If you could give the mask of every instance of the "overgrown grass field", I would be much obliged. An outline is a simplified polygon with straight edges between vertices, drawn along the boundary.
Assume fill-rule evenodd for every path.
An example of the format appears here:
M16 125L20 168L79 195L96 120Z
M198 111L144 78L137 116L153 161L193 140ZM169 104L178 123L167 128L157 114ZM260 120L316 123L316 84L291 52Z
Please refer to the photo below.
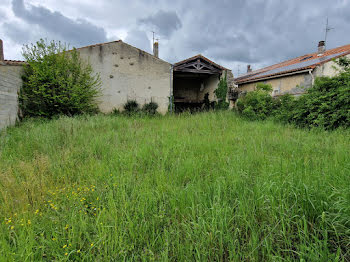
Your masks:
M10 128L0 136L0 254L1 261L181 261L350 261L350 132L345 130L330 132L315 130L309 131L267 122L247 122L230 112L148 118L133 118L109 116L62 118L48 122L28 121L18 127Z

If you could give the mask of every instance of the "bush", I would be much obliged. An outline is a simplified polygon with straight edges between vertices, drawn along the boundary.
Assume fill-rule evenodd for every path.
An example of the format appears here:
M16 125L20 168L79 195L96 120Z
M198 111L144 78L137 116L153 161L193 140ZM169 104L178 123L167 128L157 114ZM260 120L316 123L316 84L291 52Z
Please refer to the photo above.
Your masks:
M248 92L244 97L237 99L237 109L240 114L245 117L249 119L256 120L262 120L268 117L273 115L274 111L278 106L278 103L271 97L270 92L272 89L270 85L264 85L266 84L259 85L258 83L256 91Z
M280 121L285 123L294 121L293 120L294 115L294 111L296 108L296 100L293 96L289 94L286 94L275 99L275 109L273 113L274 116L276 120Z
M225 73L225 76L221 78L217 88L214 92L219 102L215 103L215 109L218 110L227 110L229 107L229 103L226 102L227 94L228 90L227 77L227 73Z
M258 84L256 91L250 92L244 97L237 100L237 110L243 116L250 119L264 119L269 116L273 116L279 121L291 123L301 127L320 127L328 130L340 127L350 128L350 61L346 56L337 61L338 65L342 68L337 76L333 77L323 77L317 78L313 87L307 90L307 93L296 99L290 95L286 95L275 99L271 97L269 93L271 90L268 85Z
M125 111L124 112L129 115L135 114L139 112L140 111L139 109L139 105L136 100L129 100L125 103L124 108Z
M341 68L338 75L334 77L323 77L317 78L313 87L309 89L306 94L300 97L300 99L296 100L290 121L301 127L321 127L325 129L335 129L339 127L350 127L350 60L344 57L336 61Z
M149 115L155 115L157 114L158 104L154 102L150 102L150 103L145 104L142 109L143 112Z
M42 39L34 45L24 46L22 53L27 63L24 66L23 85L19 93L19 104L21 111L21 117L42 117L51 118L57 115L67 115L69 116L86 113L94 113L98 111L96 98L100 95L100 86L101 84L99 75L93 75L93 71L90 65L82 62L76 50L66 51L66 46L54 41L47 43Z

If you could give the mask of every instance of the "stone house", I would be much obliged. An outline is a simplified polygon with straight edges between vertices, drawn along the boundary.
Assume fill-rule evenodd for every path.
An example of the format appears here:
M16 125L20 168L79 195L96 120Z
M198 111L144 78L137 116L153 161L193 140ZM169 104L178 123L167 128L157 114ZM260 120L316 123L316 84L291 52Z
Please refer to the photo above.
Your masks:
M238 86L239 90L244 93L255 90L257 84L262 83L269 84L273 87L272 96L279 96L285 94L290 94L297 96L306 92L306 90L312 86L316 77L327 76L331 77L336 75L339 72L336 70L337 64L332 60L345 56L350 57L350 45L348 45L328 50L325 49L325 42L320 40L318 47L318 51L314 53L305 55L254 71L248 65L247 73L236 78L235 77L235 82Z
M174 104L179 110L201 107L205 94L208 93L211 100L215 100L214 91L224 73L228 76L228 80L233 84L233 76L231 71L215 63L201 55L190 58L173 65L163 60L158 57L158 43L154 43L154 51L153 55L120 41L115 41L77 48L82 59L91 64L93 71L101 76L102 95L99 99L99 107L102 112L107 113L111 112L115 109L122 110L125 103L129 100L136 100L141 106L150 102L155 102L159 105L158 112L164 114L168 112L169 106ZM1 40L0 45L1 54L0 61L0 128L14 123L16 119L18 110L17 93L21 85L21 69L24 62L4 60Z

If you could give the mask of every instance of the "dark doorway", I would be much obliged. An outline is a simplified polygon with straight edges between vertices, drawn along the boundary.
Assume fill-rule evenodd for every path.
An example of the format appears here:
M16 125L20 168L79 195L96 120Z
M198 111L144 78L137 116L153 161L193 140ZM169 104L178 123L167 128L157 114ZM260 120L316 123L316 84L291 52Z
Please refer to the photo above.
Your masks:
M173 90L175 109L176 112L188 111L193 112L202 110L205 107L204 102L206 95L214 101L214 91L217 87L220 77L225 69L206 58L200 55L188 59L180 62L174 65L174 81Z

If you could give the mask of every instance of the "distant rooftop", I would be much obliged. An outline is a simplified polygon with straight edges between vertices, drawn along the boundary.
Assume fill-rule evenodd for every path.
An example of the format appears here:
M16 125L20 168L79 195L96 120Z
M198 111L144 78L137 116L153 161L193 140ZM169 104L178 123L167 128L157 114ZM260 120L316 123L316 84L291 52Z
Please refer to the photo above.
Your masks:
M271 78L280 76L289 73L297 73L297 72L309 69L313 69L317 66L337 58L350 54L350 44L344 46L324 51L320 56L318 52L308 54L292 59L270 66L257 70L250 72L235 78L235 83L240 84L258 81L267 77Z

